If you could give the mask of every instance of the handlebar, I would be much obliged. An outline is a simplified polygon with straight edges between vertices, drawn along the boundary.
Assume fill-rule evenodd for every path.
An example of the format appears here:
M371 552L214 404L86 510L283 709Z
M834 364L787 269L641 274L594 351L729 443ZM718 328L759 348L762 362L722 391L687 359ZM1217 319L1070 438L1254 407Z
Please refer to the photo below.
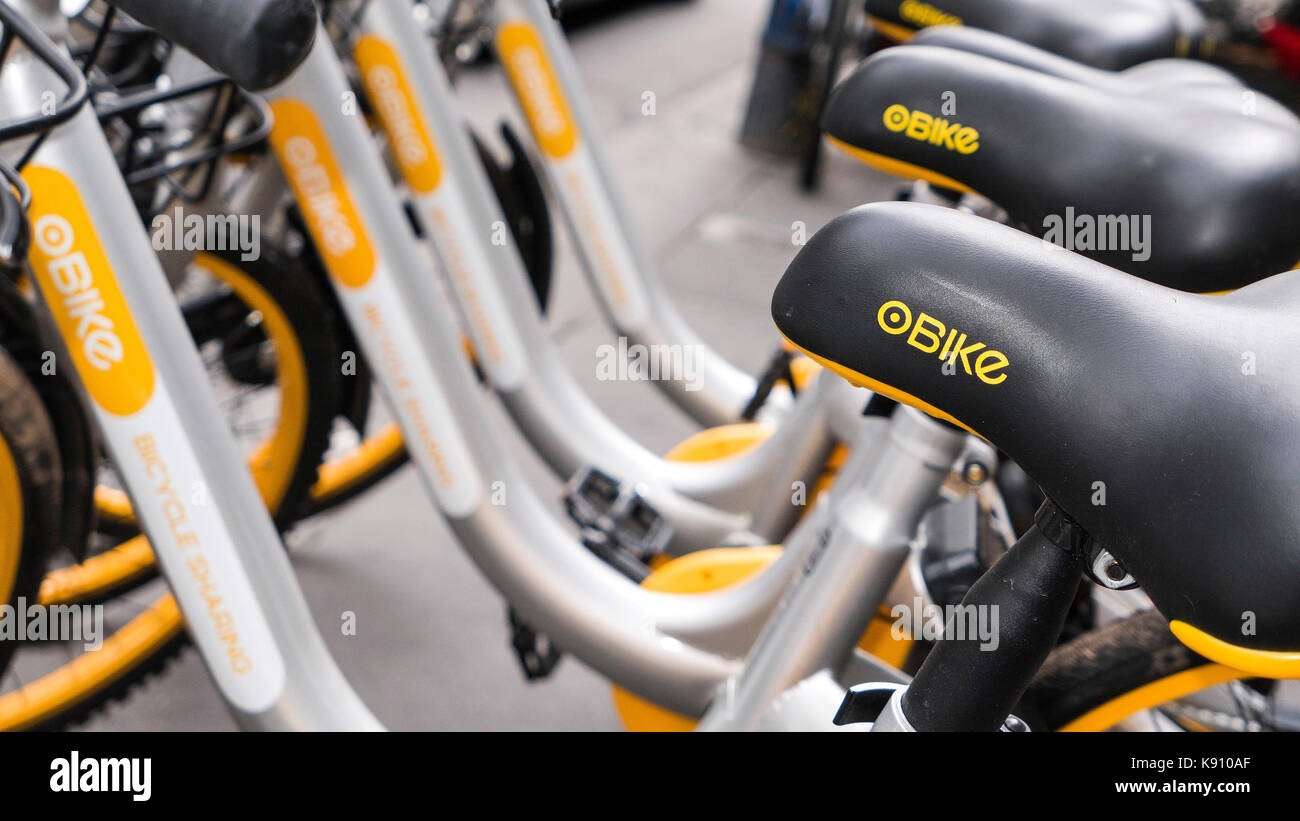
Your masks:
M211 67L250 91L259 91L280 83L305 59L313 44L317 23L316 7L313 0L109 0L116 6L140 22L192 53Z

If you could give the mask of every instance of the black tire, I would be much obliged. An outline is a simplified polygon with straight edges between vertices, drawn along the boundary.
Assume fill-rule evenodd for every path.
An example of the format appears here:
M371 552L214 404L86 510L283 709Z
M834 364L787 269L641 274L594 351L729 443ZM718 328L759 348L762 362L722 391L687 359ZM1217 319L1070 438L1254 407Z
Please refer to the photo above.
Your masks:
M361 438L365 439L376 394L372 369L349 325L314 246L309 242L304 242L300 253L295 259L298 266L309 274L316 290L325 302L339 361L345 351L354 357L354 367L347 373L340 372L340 398L338 416L349 424ZM395 473L409 461L409 452L403 447L389 459L379 464L351 484L324 498L307 498L303 504L302 518L307 518L332 509L365 493ZM301 237L308 236L300 214L294 206L287 213L288 220Z
M307 379L307 419L296 464L285 494L274 514L277 525L286 531L302 516L322 458L327 448L334 421L342 406L342 377L336 320L314 277L287 257L264 245L260 258L249 262L240 261L238 252L210 252L248 274L263 289L285 314L302 351Z
M22 502L20 551L12 590L7 603L16 607L19 598L35 603L47 560L58 544L60 502L62 477L59 451L52 424L37 392L20 367L6 351L0 349L0 436L9 450ZM5 671L18 645L18 641L0 641L0 674Z
M95 693L45 720L26 728L29 732L56 732L72 730L95 718L115 704L126 700L148 684L151 679L164 675L174 661L178 659L192 644L188 632L182 631L145 658L126 674Z
M1185 647L1170 631L1168 623L1157 611L1144 611L1062 644L1053 650L1015 711L1036 730L1056 731L1101 706L1157 681L1213 663Z
M32 305L8 278L0 276L0 344L20 367L40 397L53 428L60 458L62 475L58 537L62 549L78 559L84 558L89 538L94 528L93 494L98 448L93 428L83 408L76 388L63 369L49 373L47 359L52 353L45 341Z

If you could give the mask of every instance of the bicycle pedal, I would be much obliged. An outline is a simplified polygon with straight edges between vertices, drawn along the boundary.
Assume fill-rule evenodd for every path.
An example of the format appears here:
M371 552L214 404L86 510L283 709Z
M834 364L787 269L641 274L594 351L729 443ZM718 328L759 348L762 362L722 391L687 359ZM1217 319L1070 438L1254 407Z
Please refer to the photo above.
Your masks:
M508 608L508 617L511 633L511 645L521 666L525 679L529 681L536 681L549 677L557 667L564 653L545 636L536 631L522 620L513 608Z
M648 563L653 556L663 553L672 537L672 526L634 488L595 468L589 467L578 473L570 483L564 500L566 512L580 528L582 541L586 547L616 569L639 584L651 573Z

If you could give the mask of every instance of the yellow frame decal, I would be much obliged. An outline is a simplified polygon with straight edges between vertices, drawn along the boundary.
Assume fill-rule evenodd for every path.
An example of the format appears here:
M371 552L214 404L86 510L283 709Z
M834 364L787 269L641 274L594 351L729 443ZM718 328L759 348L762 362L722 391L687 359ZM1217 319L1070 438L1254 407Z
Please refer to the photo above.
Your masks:
M395 158L407 182L417 193L428 194L436 190L442 177L442 165L437 147L419 108L409 80L396 52L388 42L374 35L368 34L360 37L354 49L354 57L368 96L378 115Z
M512 21L501 26L497 33L496 42L501 61L522 106L531 131L544 152L553 159L562 159L572 153L578 143L578 131L571 111L541 38L536 29L524 22Z
M327 269L332 277L350 288L360 288L368 283L376 268L376 257L327 136L313 111L302 102L286 99L271 102L274 123L269 139L292 188Z
M125 417L137 413L149 402L155 388L155 369L76 184L59 170L33 165L22 173L33 191L29 213L32 229L30 259L35 280L56 321L83 384L95 403L111 414Z

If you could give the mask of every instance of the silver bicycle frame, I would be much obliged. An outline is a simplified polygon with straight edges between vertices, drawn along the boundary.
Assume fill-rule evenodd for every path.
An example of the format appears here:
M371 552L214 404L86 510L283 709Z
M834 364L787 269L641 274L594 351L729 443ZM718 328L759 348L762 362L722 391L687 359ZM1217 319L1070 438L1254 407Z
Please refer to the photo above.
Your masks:
M825 679L841 669L903 568L923 516L939 499L939 489L972 443L966 434L942 425L919 411L900 406L891 417L886 447L875 452L869 466L855 455L834 487L828 504L830 520L819 534L817 546L745 661L744 672L729 683L699 725L700 730L758 730L782 697L808 679ZM813 698L829 698L821 726L828 727L844 690L813 689Z
M348 111L349 89L339 60L322 30L310 55L292 77L268 93L275 119L271 140L301 206L341 304L404 437L426 487L475 563L525 619L569 652L632 691L685 714L700 715L720 683L738 670L738 661L780 597L800 559L797 545L752 581L721 591L689 596L654 593L637 586L589 552L542 502L488 425L481 403L485 400L458 342L457 319L424 269L421 251L400 207L400 200L362 118Z
M283 546L221 414L203 366L92 108L88 104L73 120L51 132L24 173L32 187L32 276L66 344L56 361L73 363L86 406L90 409L214 684L241 726L250 729L381 729L330 658L295 580ZM49 68L16 43L0 75L0 117L36 111L63 86ZM67 27L56 0L4 0L59 44L67 40Z
M435 60L427 38L413 23L411 0L370 0L361 18L352 54L389 139L389 146L411 190L422 221L456 295L479 361L516 423L553 469L565 479L587 466L640 483L643 495L675 526L674 552L713 547L731 532L750 529L769 542L784 536L801 511L783 500L797 483L812 484L822 469L833 439L827 429L826 406L836 395L853 402L856 393L841 380L830 376L803 393L767 441L749 452L729 459L700 463L669 462L648 451L602 413L567 370L544 325L517 249L504 229L505 219L473 146L442 65ZM700 379L714 378L707 368Z
M635 585L586 550L544 505L492 432L479 404L484 400L458 343L456 317L424 270L418 243L405 222L399 199L365 125L347 106L348 89L341 65L322 32L310 57L292 77L269 94L277 122L271 138L322 254L334 288L408 443L425 485L476 564L522 616L554 642L631 691L686 715L701 715L722 684L742 672L739 661L782 596L792 575L816 546L829 514L818 507L796 528L780 559L750 581L720 591L686 596L650 592ZM856 420L855 463L872 472L883 423L878 420ZM904 520L867 538L907 531L915 522ZM934 493L919 495L903 512L932 503ZM893 479L875 473L874 487ZM881 510L882 523L891 522L889 510ZM902 457L887 462L899 468Z
M558 200L606 317L619 334L654 351L657 346L688 346L699 352L703 389L691 392L682 381L659 380L655 383L671 400L705 427L735 422L755 392L755 379L735 367L702 340L676 309L655 271L650 256L636 239L600 147L580 75L562 31L551 16L546 0L494 0L491 16L498 59L504 67L539 148L552 190ZM785 398L779 391L769 400L778 407Z

